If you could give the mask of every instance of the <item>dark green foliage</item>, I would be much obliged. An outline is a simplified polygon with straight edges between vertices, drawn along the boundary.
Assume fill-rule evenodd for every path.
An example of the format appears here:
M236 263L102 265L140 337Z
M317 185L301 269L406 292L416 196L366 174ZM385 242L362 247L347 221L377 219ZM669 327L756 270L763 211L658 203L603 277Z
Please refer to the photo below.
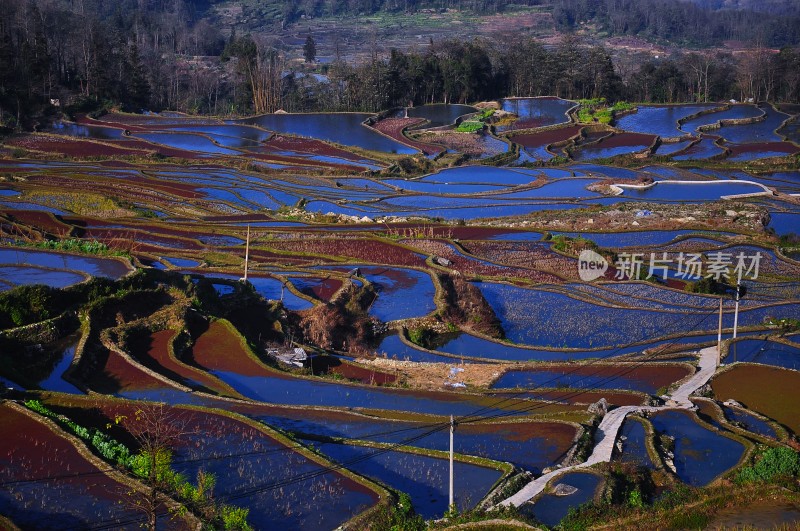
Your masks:
M312 36L308 35L305 41L303 49L303 54L305 61L310 63L315 61L316 57L316 43Z
M718 281L711 277L705 277L695 282L687 284L687 291L694 293L710 294L723 295L727 293L728 286Z
M408 337L411 342L422 347L427 348L431 347L431 343L435 336L434 331L426 327L422 326L408 330Z
M0 294L0 325L2 329L21 326L45 320L54 317L64 311L68 303L68 297L60 290L41 285L24 285Z
M423 518L415 513L410 497L406 493L399 493L397 502L387 507L382 507L380 511L373 517L369 523L369 528L375 531L421 531L426 529L427 527Z
M736 478L738 483L761 482L766 483L794 478L800 474L800 454L790 448L784 447L780 447L767 450L761 455L757 459L754 465L749 467L745 467L740 470Z

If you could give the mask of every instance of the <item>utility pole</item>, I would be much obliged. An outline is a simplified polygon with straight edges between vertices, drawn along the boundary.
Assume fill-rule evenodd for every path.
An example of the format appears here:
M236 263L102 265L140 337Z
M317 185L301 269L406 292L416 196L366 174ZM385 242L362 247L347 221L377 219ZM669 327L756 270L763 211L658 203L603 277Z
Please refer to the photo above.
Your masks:
M455 424L453 414L450 417L450 440L449 463L449 499L448 512L454 507L454 434Z
M743 294L742 277L742 269L740 269L738 274L738 278L736 286L735 305L734 320L733 337L734 341L737 337L738 321L739 307L739 303L740 299Z
M721 348L723 319L723 297L720 295L719 315L718 334L718 346L717 367L721 366Z
M737 338L738 321L739 307L739 302L742 297L745 296L747 289L742 283L742 270L740 267L736 288L735 309L734 317L733 340ZM736 362L736 344L735 340L732 344L733 352L733 361Z
M250 224L247 225L246 248L245 258L244 275L243 280L246 282L248 278L249 254L250 234Z

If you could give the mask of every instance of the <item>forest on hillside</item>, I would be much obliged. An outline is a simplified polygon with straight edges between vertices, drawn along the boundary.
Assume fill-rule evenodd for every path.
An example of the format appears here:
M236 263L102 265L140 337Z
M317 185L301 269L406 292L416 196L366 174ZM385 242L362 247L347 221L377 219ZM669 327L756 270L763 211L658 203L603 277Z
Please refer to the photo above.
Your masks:
M527 36L511 37L502 43L481 39L451 39L433 42L421 51L372 53L368 60L353 64L337 58L331 64L315 64L312 51L305 64L289 61L287 45L276 43L269 35L223 32L205 16L212 2L173 0L127 0L116 2L93 0L0 0L4 16L0 21L0 126L29 129L56 112L54 99L70 112L87 112L114 105L128 111L172 109L185 112L226 115L271 112L280 109L291 111L377 111L395 106L431 102L467 102L511 96L554 95L571 99L604 97L612 101L671 102L735 100L770 100L796 102L800 100L800 52L788 46L777 53L763 46L741 54L700 51L652 59L622 73L606 49L567 32L558 46L546 46ZM557 1L583 9L591 3L595 19L601 19L601 6L616 2L615 12L626 11L625 0L587 2ZM415 9L418 3L388 2L361 6L370 9L382 8ZM311 2L314 8L358 9L353 2ZM581 18L570 17L572 25Z

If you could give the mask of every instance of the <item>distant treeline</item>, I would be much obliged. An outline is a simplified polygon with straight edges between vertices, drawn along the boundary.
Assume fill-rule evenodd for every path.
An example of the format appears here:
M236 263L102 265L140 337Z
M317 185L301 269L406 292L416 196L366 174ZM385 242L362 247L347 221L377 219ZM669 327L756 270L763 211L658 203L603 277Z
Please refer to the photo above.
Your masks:
M223 35L203 17L207 3L176 0L0 0L0 126L30 128L56 108L49 103L56 99L71 112L88 111L112 104L131 111L170 109L194 113L243 114L270 112L280 109L291 111L376 111L398 105L434 102L468 102L512 96L555 95L571 99L604 97L612 101L671 102L761 99L800 102L800 53L788 47L777 54L766 48L736 55L700 52L653 60L621 72L605 48L588 45L568 34L559 45L546 47L528 37L510 38L501 43L478 39L437 41L420 52L377 54L357 65L339 60L318 67L313 76L307 64L295 73L286 58L287 48L277 47L263 36Z
M538 6L551 11L558 30L576 30L590 24L607 35L634 35L681 43L706 46L719 44L727 40L759 42L767 46L780 47L800 44L800 3L796 0L693 0L355 0L270 0L253 3L242 2L247 16L265 23L278 19L284 25L299 20L303 15L315 17L343 15L370 14L382 11L395 12L414 12L426 9L453 9L470 11L480 14L498 13L517 6Z
M734 40L774 47L792 46L800 43L800 3L796 0L769 0L733 3L735 8L729 8L730 2L690 0L553 0L553 17L558 28L562 30L573 30L585 24L595 24L598 30L609 35L633 35L701 46L716 45L728 40Z

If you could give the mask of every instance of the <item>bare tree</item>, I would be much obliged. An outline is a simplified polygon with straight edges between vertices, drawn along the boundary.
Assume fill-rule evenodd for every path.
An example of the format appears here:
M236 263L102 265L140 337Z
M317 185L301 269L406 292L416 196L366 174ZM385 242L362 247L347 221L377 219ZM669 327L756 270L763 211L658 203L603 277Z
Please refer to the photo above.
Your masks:
M188 420L185 415L174 408L160 404L143 404L138 407L133 417L122 417L116 418L134 438L139 445L141 458L136 471L139 475L146 475L147 493L136 493L131 499L133 507L146 514L147 528L152 531L156 530L157 513L163 502L160 492L165 490L170 473L172 449L187 435L186 427Z

